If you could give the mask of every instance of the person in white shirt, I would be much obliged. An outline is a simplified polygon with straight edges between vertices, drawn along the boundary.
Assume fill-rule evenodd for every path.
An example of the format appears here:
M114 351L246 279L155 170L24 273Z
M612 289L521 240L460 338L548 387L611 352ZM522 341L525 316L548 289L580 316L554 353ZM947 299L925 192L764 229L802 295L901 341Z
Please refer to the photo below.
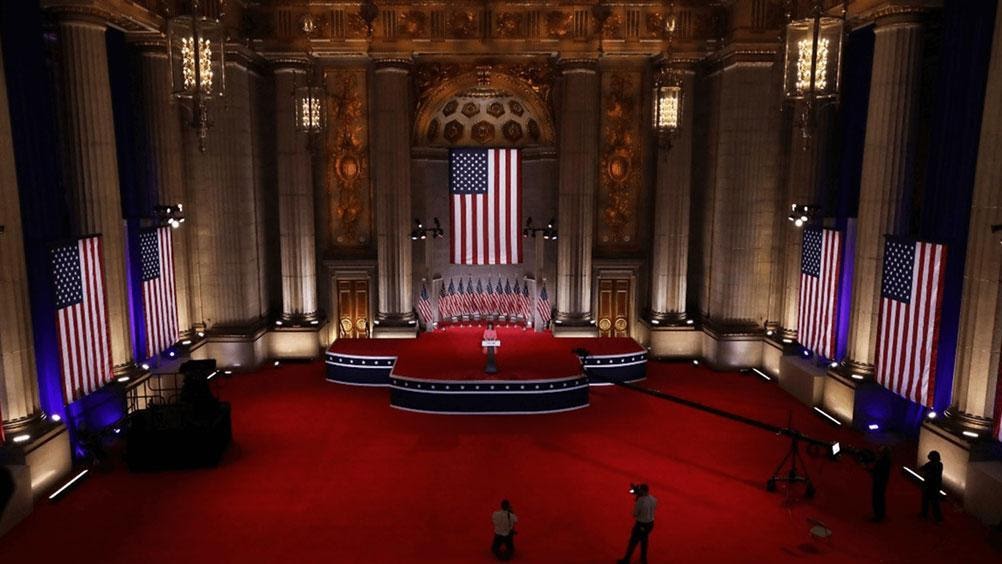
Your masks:
M657 504L657 499L650 495L648 484L639 484L631 490L636 499L633 511L635 523L632 529L625 557L618 561L622 564L629 564L632 554L638 543L641 547L640 563L647 564L648 538L654 527L654 515Z
M495 533L491 550L499 560L509 560L514 554L515 549L513 540L516 533L514 527L518 520L517 516L513 513L510 502L505 498L500 505L501 509L492 513L492 521Z

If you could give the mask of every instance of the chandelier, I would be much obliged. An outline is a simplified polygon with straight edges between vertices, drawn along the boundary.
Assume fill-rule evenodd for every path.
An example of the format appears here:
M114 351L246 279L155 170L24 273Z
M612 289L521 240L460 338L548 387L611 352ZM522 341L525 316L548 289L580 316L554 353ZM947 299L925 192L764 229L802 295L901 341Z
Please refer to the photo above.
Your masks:
M814 125L816 108L823 103L834 103L839 96L844 32L847 7L843 0L841 14L837 17L826 15L821 0L810 0L809 16L795 19L796 8L793 3L788 4L784 72L784 98L791 103L802 102L802 112L798 119L798 126L802 129L805 139L810 138Z
M655 79L652 98L654 104L652 114L652 126L659 140L659 145L667 150L671 149L673 136L678 130L681 124L683 100L682 73L679 69L673 67L671 62L672 52L672 43L676 27L676 22L674 10L674 2L670 2L665 25L665 31L667 35L667 45L663 62Z
M225 89L225 61L224 57L225 31L219 19L206 17L200 7L200 0L191 0L191 15L181 15L168 20L166 32L168 55L171 72L171 82L172 96L188 109L190 126L197 131L199 150L204 152L207 133L212 124L209 118L209 105L214 98L222 97Z

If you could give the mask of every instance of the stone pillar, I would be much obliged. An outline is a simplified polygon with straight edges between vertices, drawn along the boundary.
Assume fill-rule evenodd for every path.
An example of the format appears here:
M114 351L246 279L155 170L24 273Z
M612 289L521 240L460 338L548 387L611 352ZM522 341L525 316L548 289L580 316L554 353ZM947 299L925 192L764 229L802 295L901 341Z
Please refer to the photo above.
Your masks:
M949 414L957 417L963 425L981 433L991 429L1002 345L1002 232L991 233L992 225L1002 225L1002 106L1002 12L996 19L983 113L967 247L961 314L954 378L953 405Z
M63 132L66 151L66 177L75 230L79 234L97 233L102 234L108 321L110 331L112 360L117 373L133 365L127 297L126 263L124 244L125 229L122 214L114 125L108 69L104 23L85 15L58 13L59 60L63 106Z
M165 42L161 40L138 40L134 43L139 49L140 103L146 125L150 172L157 188L157 203L163 205L182 204L191 207L185 188L184 160L180 108L171 98L171 77ZM190 335L192 327L190 307L189 272L189 234L191 229L187 221L183 227L172 231L178 324L181 337Z
M309 143L309 133L296 131L293 94L295 87L306 85L307 75L303 66L285 65L275 69L275 128L279 205L280 245L282 280L282 318L296 320L315 319L317 312L316 277L313 201L313 169Z
M375 61L372 92L372 172L375 197L378 267L378 308L376 333L390 331L392 327L416 328L416 319L413 312L412 251L409 233L413 219L411 214L410 135L412 120L409 96L411 61L404 59L382 59Z
M2 51L0 51L0 227L0 313L0 411L3 427L11 429L21 427L39 415L39 400L26 269L17 180Z
M671 150L661 145L658 152L655 203L655 215L651 262L651 320L661 322L680 322L686 319L686 303L690 214L693 125L694 73L686 70L683 81L683 105L682 122L674 137Z
M556 314L555 323L558 327L591 325L591 280L596 180L597 176L599 122L600 116L599 98L600 80L595 59L578 59L561 61L563 76L559 139L558 237Z
M829 144L829 129L828 125L829 107L816 108L816 126L811 132L811 138L805 138L803 130L794 123L791 127L785 195L781 210L788 213L790 204L807 204L823 208L820 178ZM787 221L783 221L781 215L782 261L782 298L779 321L781 329L781 336L786 339L797 339L797 317L800 287L803 231ZM794 109L794 122L798 120L801 109L799 103Z
M906 229L909 215L907 196L914 174L914 151L922 58L922 27L919 13L890 12L876 19L874 54L860 192L848 350L845 368L857 375L873 375L878 323L884 236L888 234L901 234Z

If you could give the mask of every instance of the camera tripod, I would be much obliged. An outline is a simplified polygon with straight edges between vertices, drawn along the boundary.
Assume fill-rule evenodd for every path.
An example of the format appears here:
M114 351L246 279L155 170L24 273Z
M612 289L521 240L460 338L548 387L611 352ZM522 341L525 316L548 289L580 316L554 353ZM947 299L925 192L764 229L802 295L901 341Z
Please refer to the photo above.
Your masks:
M815 489L806 469L806 465L800 455L799 444L801 437L800 433L791 429L786 429L782 432L791 436L791 444L789 449L774 471L772 476L767 480L766 487L767 491L776 491L776 482L796 483L801 482L805 483L805 497L809 499L814 497ZM790 466L788 471L784 470L788 462ZM798 462L800 467L798 471Z

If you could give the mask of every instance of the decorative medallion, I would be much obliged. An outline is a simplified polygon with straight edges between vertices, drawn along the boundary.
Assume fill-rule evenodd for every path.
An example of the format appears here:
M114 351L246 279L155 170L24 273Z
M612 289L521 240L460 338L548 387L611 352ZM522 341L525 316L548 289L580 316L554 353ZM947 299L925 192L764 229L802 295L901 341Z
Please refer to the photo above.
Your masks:
M456 143L463 135L464 128L462 124L456 120L452 120L445 125L444 132L444 138L451 143Z
M326 194L328 223L325 253L329 256L337 249L366 250L371 244L371 200L368 155L368 109L366 97L366 70L359 68L330 69L326 73L328 97L328 126L326 133L327 168L324 179Z
M608 318L604 318L599 321L599 329L604 332L606 332L610 330L612 326L612 321Z
M502 128L502 133L505 139L512 143L517 143L523 136L523 131L521 126L518 122L510 120L505 123Z
M516 100L511 100L509 103L509 108L512 113L517 116L522 116L524 113L524 108L520 102Z
M505 113L505 109L503 103L496 101L489 104L486 112L493 117L497 118Z
M480 112L479 105L473 102L468 102L462 106L462 114L469 118L471 118Z
M453 114L457 110L458 106L458 101L454 99L446 103L443 108L442 112L445 116L449 116Z
M486 121L481 121L474 125L471 131L471 136L473 140L481 144L487 143L493 140L495 136L495 125Z

